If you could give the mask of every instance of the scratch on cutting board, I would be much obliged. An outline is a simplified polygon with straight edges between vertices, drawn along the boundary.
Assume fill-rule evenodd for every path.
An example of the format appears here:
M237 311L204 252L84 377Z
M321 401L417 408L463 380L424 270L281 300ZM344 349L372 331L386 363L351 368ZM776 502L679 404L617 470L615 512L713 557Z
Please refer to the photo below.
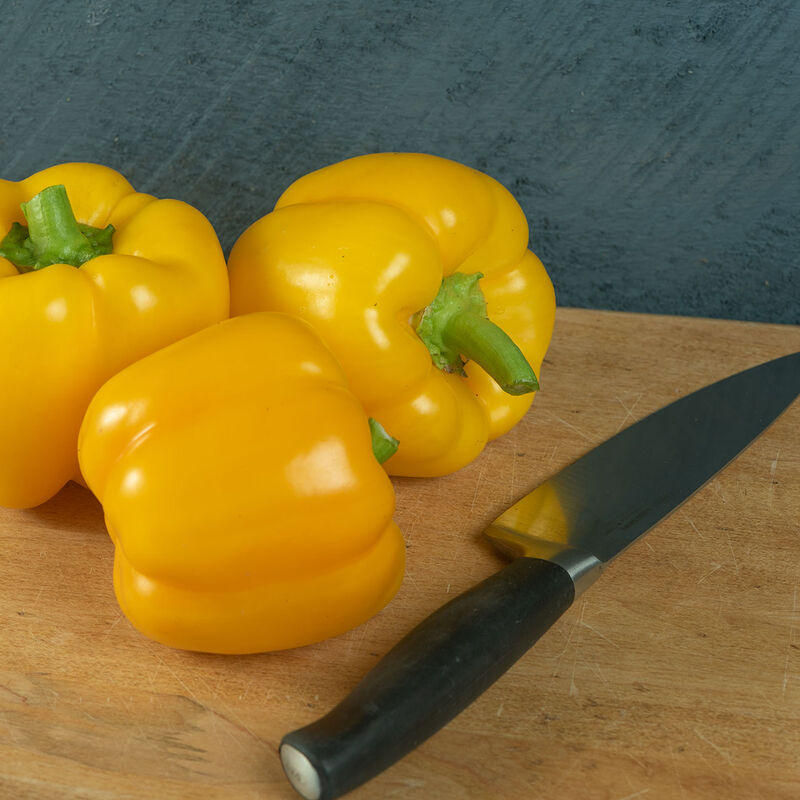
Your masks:
M50 704L54 707L58 704L61 698L61 694L51 687L42 687L44 691L48 693L48 699Z
M247 698L251 687L254 681L254 678L251 678L246 685L243 693L239 694L239 700L243 700Z
M727 499L725 495L720 486L719 481L715 479L711 482L710 486L720 499L722 502L727 504Z
M574 620L570 628L565 642L560 652L555 655L554 660L556 666L551 672L546 684L542 693L543 701L540 707L540 711L545 711L547 705L547 701L552 691L552 686L554 682L559 676L559 666L571 644L575 633L579 629L581 613L578 618ZM581 602L582 609L585 608L586 600L584 597Z
M592 437L569 422L551 412L547 412L549 416L574 431L589 442L593 444L597 442L596 437Z
M725 601L721 588L718 593L717 619L721 621L722 617L722 612Z
M470 512L473 512L476 504L478 492L479 491L485 468L485 466L481 466L478 476L476 480L475 489L473 496L472 502L470 508Z
M403 497L404 501L403 505L406 507L406 512L410 519L403 526L403 531L407 544L412 544L412 535L415 529L417 523L426 509L424 499L419 497L412 497L409 502L405 502L410 499L405 494Z
M575 659L572 663L572 675L569 676L569 697L575 697L579 694L578 689L578 685L575 681L575 671L578 667L578 657L576 654Z
M424 780L413 778L400 779L400 785L387 792L385 796L392 796L401 793L405 794L410 790L422 788L427 784Z
M117 698L118 702L122 704L127 712L128 724L132 724L133 728L135 728L141 741L146 741L148 737L132 708L131 698L130 697L126 703L126 698L120 694ZM127 750L133 737L130 731L124 749Z
M572 640L574 634L581 622L583 615L583 611L585 608L586 600L584 599L581 604L581 610L579 618L575 621L570 630L566 641L560 653L558 654L557 659L560 659L566 652Z
M155 680L157 675L159 674L163 667L163 662L156 663L156 668L153 670L148 670L148 674L150 685L151 691L155 692Z
M764 701L770 708L773 712L777 712L777 707L772 701L767 694L763 689L757 689L758 693Z
M204 706L214 717L216 730L216 719L219 718L230 725L243 731L247 734L265 750L270 750L269 745L262 740L242 719L229 705L222 705L223 714L211 708ZM240 749L244 751L248 749L244 742L240 741L238 737L232 737L229 733L229 737L233 739Z
M211 695L212 699L216 699L218 695L218 687L211 687L202 677L198 672L195 676L196 680L201 684L207 693Z
M606 636L596 629L585 622L581 619L581 625L594 633L601 638L608 642L615 647L619 648L619 645Z
M695 727L694 732L696 736L709 745L726 760L728 764L733 765L733 762L729 753L724 750L708 738L702 734Z
M119 623L122 620L123 616L120 612L114 622L109 625L106 630L103 636L104 641L108 637L112 631Z
M632 418L632 419L636 420L633 413L634 410L643 396L643 393L639 393L630 407L625 404L619 396L614 396L617 401L623 408L626 412L625 416L619 424L616 430L617 432L621 430L628 420Z
M576 641L575 656L573 663L572 672L570 678L569 696L575 696L579 694L578 688L575 682L575 677L578 661L578 646L580 637L578 637L578 641ZM585 598L581 604L580 616L575 627L584 626L583 619L586 607L586 601Z
M644 762L629 753L626 753L627 756L636 763L644 770L648 769L647 768Z
M547 708L548 700L553 690L553 684L560 676L560 664L570 645L575 631L578 627L577 619L573 624L568 634L567 639L562 650L554 657L554 667L550 672L547 682L541 694L542 698L542 702L540 706L540 711L544 712Z
M700 539L704 539L706 538L702 535L692 519L688 515L684 513L683 515Z
M704 574L697 582L698 584L704 581L713 574L720 569L722 565L715 562L709 562L713 565L711 570Z
M602 670L600 668L595 658L591 665L592 669L597 673L606 686L608 686L609 682L606 677Z
M711 760L701 748L695 751L697 755L701 758L710 769L719 774L724 781L733 787L736 783L736 771L727 768L717 760ZM749 791L754 792L753 798L757 797L762 799L762 796L755 786L749 787Z
M645 794L650 791L649 787L625 796L618 800L632 800Z
M786 657L785 664L783 681L782 686L782 695L785 696L790 675L790 662L791 652L789 652Z
M410 545L413 541L413 535L418 521L424 514L426 510L424 500L421 498L417 498L411 512L413 516L409 525L404 528L404 532L406 541Z
M738 574L740 570L739 564L734 551L731 539L729 532L726 529L724 532L731 554L734 563L735 571Z
M367 624L362 624L349 638L346 654L349 659L351 655L356 642L360 647L364 642L366 635Z
M248 726L244 722L238 714L229 707L223 706L224 715L202 702L175 670L159 656L154 652L152 652L153 657L166 669L185 690L187 699L199 707L212 716L212 725L216 732L216 718L220 717L232 726L244 731L254 740L265 748L268 747L254 731ZM244 747L243 743L239 743L240 747Z
M190 700L199 706L207 710L207 708L199 699L174 669L170 665L166 663L162 657L152 650L151 654L156 660L160 666L164 667L183 688Z

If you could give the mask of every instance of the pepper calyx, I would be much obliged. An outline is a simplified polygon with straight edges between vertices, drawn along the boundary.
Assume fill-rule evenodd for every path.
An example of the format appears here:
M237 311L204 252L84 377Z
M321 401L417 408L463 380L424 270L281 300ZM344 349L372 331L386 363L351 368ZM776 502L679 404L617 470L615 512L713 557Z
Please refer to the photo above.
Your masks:
M64 186L59 184L47 187L21 206L28 227L14 221L6 236L0 242L0 255L15 265L20 272L30 272L57 263L68 264L77 268L92 258L112 252L113 224L102 229L80 223L76 220Z
M370 417L368 421L372 440L372 450L377 461L382 464L392 456L397 451L399 444L398 440L391 436L378 421Z
M467 360L476 361L508 394L519 395L534 391L540 388L535 373L520 349L506 333L487 317L485 299L479 285L482 274L453 273L443 279L439 292L430 305L416 315L411 322L428 349L434 366L444 371L465 376L464 367Z
M484 276L480 273L471 274L455 273L443 279L439 291L433 301L427 307L417 314L413 322L415 329L429 351L434 365L444 371L465 376L464 367L465 363L460 352L452 347L452 343L448 341L445 331L453 316L460 314L471 314L486 317L485 301L477 282Z

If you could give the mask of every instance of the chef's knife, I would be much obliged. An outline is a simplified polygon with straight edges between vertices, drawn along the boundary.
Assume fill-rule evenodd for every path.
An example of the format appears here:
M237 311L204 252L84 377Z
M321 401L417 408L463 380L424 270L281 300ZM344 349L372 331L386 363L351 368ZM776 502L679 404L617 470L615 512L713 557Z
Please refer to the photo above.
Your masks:
M281 760L292 785L306 800L332 800L364 783L405 755L457 715L526 652L599 575L606 564L681 504L756 438L800 394L800 352L746 370L695 392L637 422L577 460L517 502L490 525L485 534L503 551L516 557L509 565L429 616L389 652L341 703L320 720L285 736L280 747Z

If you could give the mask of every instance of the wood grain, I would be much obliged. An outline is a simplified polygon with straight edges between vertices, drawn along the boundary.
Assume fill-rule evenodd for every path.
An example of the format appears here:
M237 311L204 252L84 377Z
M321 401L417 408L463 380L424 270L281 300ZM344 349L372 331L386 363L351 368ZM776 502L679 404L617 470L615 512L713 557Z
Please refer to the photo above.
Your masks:
M0 638L0 798L121 800L131 798L295 798L282 773L276 748L282 734L316 718L335 704L401 635L452 596L496 570L502 562L478 534L508 504L596 443L680 395L745 367L800 349L800 327L559 309L553 346L543 369L542 390L527 418L465 470L440 480L397 479L397 517L408 543L408 573L399 595L381 614L344 636L303 649L248 657L223 657L175 651L143 639L120 614L111 587L112 550L96 500L74 484L32 512L0 510ZM796 404L735 462L608 569L605 575L522 660L462 715L395 767L353 794L352 798L565 798L615 800L639 798L788 800L800 794L800 406Z

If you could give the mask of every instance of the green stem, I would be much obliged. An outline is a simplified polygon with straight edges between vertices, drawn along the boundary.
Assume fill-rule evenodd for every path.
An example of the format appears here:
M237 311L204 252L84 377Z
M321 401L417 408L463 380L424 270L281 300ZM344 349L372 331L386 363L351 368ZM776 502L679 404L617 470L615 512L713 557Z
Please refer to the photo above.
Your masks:
M454 273L443 280L436 298L416 319L416 330L430 352L434 365L445 371L464 375L464 359L476 362L492 377L505 392L514 395L529 393L539 388L536 375L520 349L504 331L487 317L485 300L478 284L482 274Z
M369 418L369 425L372 438L372 447L375 457L380 464L388 460L395 453L398 448L398 441L388 434L379 422L372 418Z
M465 358L476 362L493 378L506 393L513 395L519 395L538 390L539 386L533 370L518 347L503 330L484 316L468 312L462 312L451 315L442 332L442 338L449 348L459 353Z
M74 215L64 185L54 185L46 188L27 202L20 204L29 227L14 223L6 236L0 243L0 254L12 262L22 272L32 271L57 263L78 267L94 257L113 252L111 239L114 229L112 225L100 229L78 223Z

